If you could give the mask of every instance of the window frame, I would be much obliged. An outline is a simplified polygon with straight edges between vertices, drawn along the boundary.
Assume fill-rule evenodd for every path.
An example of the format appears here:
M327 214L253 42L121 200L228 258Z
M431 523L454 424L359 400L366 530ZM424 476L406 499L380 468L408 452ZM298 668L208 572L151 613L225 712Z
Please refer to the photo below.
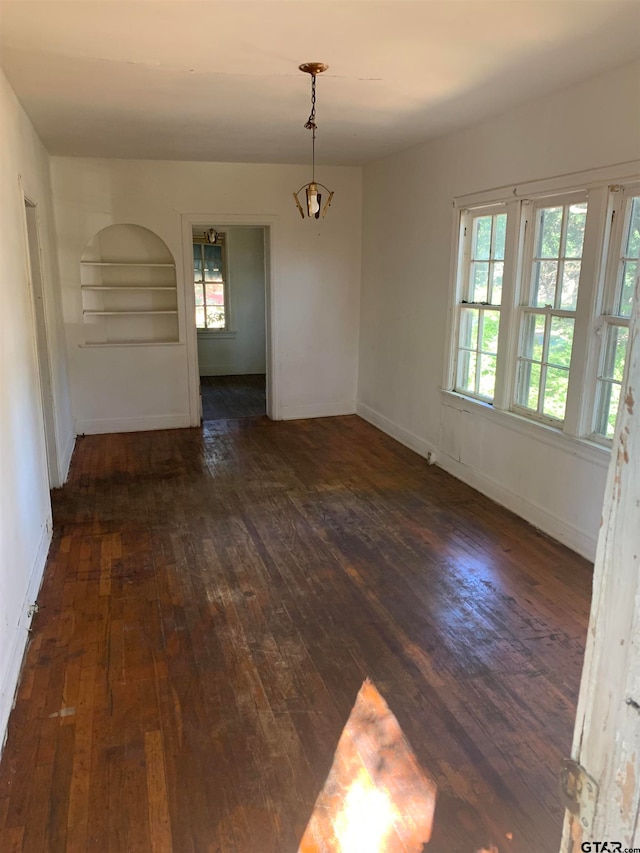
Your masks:
M613 244L609 226L612 189L640 185L640 161L633 162L460 196L453 200L452 234L450 264L449 313L442 390L444 403L458 406L473 405L477 411L536 435L543 431L568 447L584 446L587 453L607 453L612 441L594 432L599 364L603 356L601 335L603 289ZM568 199L575 195L588 198L588 212L585 229L565 415L563 420L532 417L529 409L513 407L516 389L516 358L519 353L523 307L521 294L529 262L525 247L526 239L534 240L526 221L531 216L531 205L552 206L564 196ZM462 227L466 216L500 212L500 205L507 211L507 228L494 401L458 389L459 320L464 278L464 243L462 239Z
M587 235L586 224L589 219L589 193L585 190L574 192L542 195L522 202L521 229L523 233L523 253L521 273L517 282L518 306L516 313L518 344L511 356L514 381L511 391L510 409L519 415L563 429L567 415L569 388L573 363L573 347L578 329L578 305L583 291L584 269L584 245ZM559 307L558 271L553 305L533 306L534 274L535 263L543 260L536 255L536 246L539 233L539 211L555 207L569 208L573 204L588 203L582 254L580 260L581 266L575 310L569 310ZM535 360L522 357L527 315L539 315L545 317L543 343L540 365L540 386L536 411L518 403L519 365L524 362L538 364ZM573 319L574 323L571 360L567 367L548 361L552 321L555 317ZM544 413L543 408L548 367L567 370L567 400L564 417L560 419ZM567 223L563 212L558 259L558 267L563 269L567 257L559 252L566 244Z
M590 424L591 429L589 437L594 441L611 445L612 438L598 431L597 425L602 416L601 403L604 383L622 385L622 378L619 382L611 377L604 377L603 373L608 354L609 332L614 328L624 328L628 330L630 326L631 310L628 316L615 312L623 285L623 264L627 257L623 255L623 244L628 238L633 199L640 198L640 180L611 185L609 189L609 201L607 215L607 230L605 236L606 250L604 254L602 276L597 307L597 314L594 324L594 331L597 341L597 354L593 379L593 401ZM636 273L636 282L640 269L640 265Z
M499 330L502 326L502 313L504 294L504 284L502 289L501 300L499 304L488 302L474 302L469 297L473 296L471 280L472 264L479 261L472 259L474 235L474 220L488 216L507 215L507 209L503 203L460 211L460 223L457 238L459 242L458 253L459 261L456 288L456 315L454 341L453 391L491 405L495 397L495 383L493 397L484 396L477 390L473 393L466 389L460 390L458 386L461 364L461 355L464 351L478 355L485 354L480 348L485 311L496 311L499 316ZM476 350L461 346L462 317L465 310L478 310L478 331L476 339ZM493 255L495 248L495 232L492 225L490 256L487 261L489 265L488 288L492 290L491 279L491 270L496 261ZM475 389L479 389L479 376L476 374ZM496 347L496 363L500 338L499 333ZM502 260L504 281L504 259ZM505 235L505 255L506 253L506 233Z
M201 327L196 324L196 332L199 337L227 337L232 335L229 286L229 275L226 232L218 232L217 242L221 249L222 267L222 276L225 323L224 327ZM192 246L198 245L202 247L212 245L202 238L194 235L192 239ZM195 276L193 280L194 296L194 302L196 301L195 288L198 283L205 286L206 282L195 282ZM205 318L206 322L206 291L203 291L204 296ZM204 270L204 254L202 249L203 272ZM195 308L199 307L196 302Z

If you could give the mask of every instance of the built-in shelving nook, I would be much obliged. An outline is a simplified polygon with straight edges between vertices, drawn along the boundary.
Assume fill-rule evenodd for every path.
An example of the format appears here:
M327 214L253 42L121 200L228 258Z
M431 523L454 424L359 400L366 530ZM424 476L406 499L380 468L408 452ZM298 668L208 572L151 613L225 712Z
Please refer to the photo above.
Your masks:
M85 247L81 260L81 283L85 344L91 346L146 345L177 342L179 338L178 311L175 262L170 250L158 236L147 228L132 224L110 225L98 232Z

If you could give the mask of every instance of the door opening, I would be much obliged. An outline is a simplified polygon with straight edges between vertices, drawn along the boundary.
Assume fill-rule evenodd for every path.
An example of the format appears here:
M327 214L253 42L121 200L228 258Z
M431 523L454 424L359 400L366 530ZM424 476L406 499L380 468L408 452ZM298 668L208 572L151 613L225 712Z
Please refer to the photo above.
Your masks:
M266 414L267 355L265 227L239 224L226 226L195 223L192 228L193 272L198 371L200 390L201 417L204 422L223 419L262 416Z

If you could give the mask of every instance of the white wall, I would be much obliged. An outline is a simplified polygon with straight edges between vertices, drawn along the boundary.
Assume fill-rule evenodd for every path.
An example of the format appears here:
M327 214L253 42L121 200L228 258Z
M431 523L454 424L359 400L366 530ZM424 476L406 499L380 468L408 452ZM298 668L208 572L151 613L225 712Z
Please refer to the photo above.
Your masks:
M230 324L230 333L198 332L198 351L199 371L202 376L225 375L262 374L266 372L265 297L265 273L264 228L232 227L225 228L226 275L228 283Z
M254 226L263 218L270 223L272 258L271 304L274 319L275 373L279 403L275 417L290 418L339 414L355 411L359 315L361 172L359 168L322 167L321 179L335 191L335 199L325 221L301 221L291 195L308 177L308 168L298 166L83 159L52 157L52 170L59 243L64 312L75 423L78 432L105 432L189 425L189 408L184 309L180 320L180 344L148 347L84 348L79 262L83 247L98 229L117 222L135 223L151 229L166 243L176 260L180 304L184 307L184 263L181 215L201 214L204 221L236 223L238 216L246 216Z
M4 76L0 71L0 123L3 129L0 149L0 291L3 309L0 313L0 743L3 739L27 638L28 608L37 596L51 535L51 515L41 396L35 345L34 320L27 268L24 195L36 204L42 256L43 296L49 345L49 360L54 401L53 416L59 459L58 481L64 481L73 447L73 441L57 290L59 285L54 255L52 205L48 156Z
M448 319L453 197L477 191L630 161L640 157L640 66L635 62L551 96L523 105L493 119L366 166L363 177L363 255L358 412L421 453L435 451L441 465L585 555L594 556L607 466L606 454L582 452L577 443L557 441L541 427L533 440L508 416L470 414L472 407L452 404L441 395Z

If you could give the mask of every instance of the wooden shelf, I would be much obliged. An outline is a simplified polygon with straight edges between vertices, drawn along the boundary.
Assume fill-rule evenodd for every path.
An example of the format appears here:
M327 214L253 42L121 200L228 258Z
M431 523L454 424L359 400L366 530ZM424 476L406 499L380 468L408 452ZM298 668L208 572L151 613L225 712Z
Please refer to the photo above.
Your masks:
M80 287L85 341L86 346L149 345L179 343L179 310L175 263L169 250L160 237L147 229L131 224L109 226L94 235L80 261Z
M142 309L126 310L119 309L117 310L84 310L83 313L86 316L116 316L139 315L174 315L178 313L177 309L165 310L161 309L155 310L140 310Z
M170 268L175 269L175 264L171 263L146 263L122 261L123 262L113 261L106 262L104 261L81 261L82 266L108 267L121 266L144 268Z
M97 342L90 342L78 344L79 348L106 348L129 347L145 347L168 346L184 346L183 342L170 339L150 341L129 340L125 341Z
M103 291L176 291L176 286L144 285L97 285L85 284L80 286L82 290Z

